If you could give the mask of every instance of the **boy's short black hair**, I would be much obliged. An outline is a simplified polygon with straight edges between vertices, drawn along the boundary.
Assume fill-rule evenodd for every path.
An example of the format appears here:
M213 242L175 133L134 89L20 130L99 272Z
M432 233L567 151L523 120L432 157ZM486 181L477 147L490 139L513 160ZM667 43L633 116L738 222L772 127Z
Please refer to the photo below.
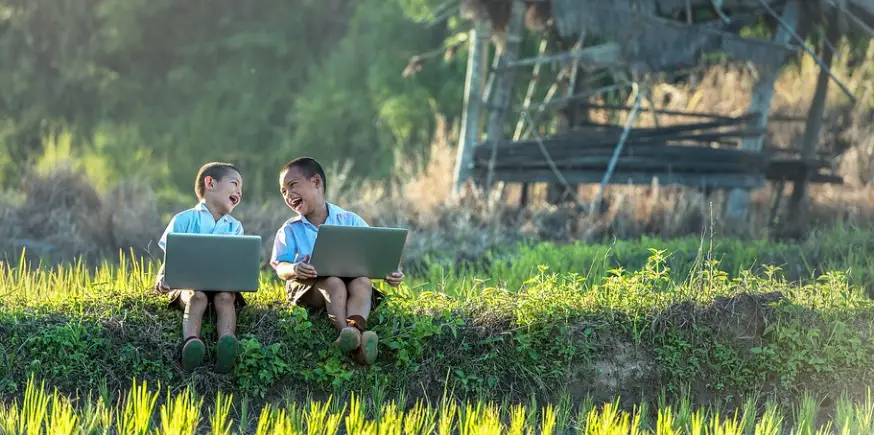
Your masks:
M327 181L325 173L319 162L313 158L309 157L299 157L287 163L279 173L283 173L293 168L298 168L303 174L308 179L316 175L319 175L322 181L322 192L325 193L327 186Z
M211 162L203 165L198 171L195 183L195 192L199 200L203 199L205 192L205 178L209 176L217 180L220 180L227 175L236 172L242 176L241 172L232 163L216 162Z

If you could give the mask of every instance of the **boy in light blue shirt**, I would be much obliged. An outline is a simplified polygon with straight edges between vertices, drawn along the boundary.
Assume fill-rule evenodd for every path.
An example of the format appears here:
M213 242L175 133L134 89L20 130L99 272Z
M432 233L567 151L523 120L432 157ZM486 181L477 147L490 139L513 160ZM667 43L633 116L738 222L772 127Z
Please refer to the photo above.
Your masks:
M214 307L217 317L217 334L219 338L217 345L215 371L221 373L230 371L238 351L238 343L235 336L236 320L236 310L246 305L242 294L235 292L206 292L195 289L171 289L164 284L164 266L162 265L155 285L156 291L169 296L169 306L184 309L182 329L183 337L181 361L184 369L190 371L201 365L204 359L205 347L200 335L203 315L209 306ZM157 245L166 252L166 238L169 233L189 233L243 235L244 231L241 222L229 215L242 199L242 177L238 169L227 163L211 162L200 168L195 183L195 192L200 202L194 207L176 214L169 223Z
M277 232L274 240L270 263L280 278L286 282L287 301L291 304L326 309L328 317L340 334L335 342L344 352L348 352L361 364L372 364L378 355L378 337L374 332L366 330L366 320L371 310L381 302L382 294L372 286L370 279L366 277L346 279L319 276L317 271L309 263L319 226L323 224L336 225L369 226L361 217L325 200L326 176L321 166L314 158L302 157L287 163L280 172L280 189L286 205L298 214L285 222ZM399 270L384 278L391 286L397 287L405 276Z

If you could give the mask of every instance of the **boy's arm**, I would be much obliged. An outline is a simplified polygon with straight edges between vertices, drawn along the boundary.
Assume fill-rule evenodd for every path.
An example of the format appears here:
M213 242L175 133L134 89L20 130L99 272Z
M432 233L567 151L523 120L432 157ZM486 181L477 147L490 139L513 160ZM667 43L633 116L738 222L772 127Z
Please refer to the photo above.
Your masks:
M162 235L158 242L158 245L162 250L166 252L166 240L169 233L175 233L184 232L186 228L187 223L183 215L175 215L171 220Z
M294 270L294 264L289 262L283 262L285 261L275 264L274 268L279 278L285 281L291 280L296 278L296 274Z
M183 219L179 219L179 215L172 218L161 237L157 245L166 253L166 243L167 235L172 232L176 233L185 231L185 223ZM171 289L164 284L164 264L162 264L157 274L154 288L159 293L168 293Z
M355 226L364 227L369 227L368 223L361 217L355 213L355 217L353 221Z
M285 261L278 262L274 267L278 277L283 280L286 281L294 279L308 279L317 278L315 270L308 262L308 258L297 263L293 263Z
M165 269L165 265L162 263L157 274L154 288L156 292L161 293L167 293L172 290L164 283Z
M270 263L279 278L285 281L293 279L298 279L315 278L315 270L307 263L308 257L297 263L293 263L297 260L294 247L294 241L288 238L284 226L278 230L274 239Z

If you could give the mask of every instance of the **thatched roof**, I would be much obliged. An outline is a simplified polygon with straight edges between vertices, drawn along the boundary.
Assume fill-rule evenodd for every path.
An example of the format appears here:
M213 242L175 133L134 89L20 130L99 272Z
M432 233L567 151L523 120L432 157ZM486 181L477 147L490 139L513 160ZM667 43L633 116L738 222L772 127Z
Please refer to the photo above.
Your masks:
M722 30L727 26L723 23L716 25L711 23L688 25L680 22L657 17L650 11L625 7L596 0L553 0L552 5L555 24L559 34L566 38L576 35L582 30L611 41L621 42L624 59L638 70L661 71L694 66L702 54L717 52L722 52L733 58L759 64L770 63L792 49L788 46L780 45L758 39L747 38ZM623 0L633 4L633 0Z
M737 32L741 25L753 23L758 17L767 13L760 0L720 0L721 8L731 13L732 19L729 24L719 20L689 25L684 21L664 17L679 17L686 12L688 5L713 7L713 0L525 0L527 9L526 26L537 31L551 18L560 37L572 40L582 31L621 44L622 58L633 68L642 71L668 71L695 65L702 55L709 53L723 53L731 58L760 65L778 62L796 48L760 39L740 37ZM851 28L874 35L874 0L811 0L802 2L804 11L802 21L822 19L824 8L838 7L843 13L839 14L843 34ZM487 16L494 31L500 34L505 30L511 0L462 0L462 11L469 17ZM778 8L776 2L770 7Z

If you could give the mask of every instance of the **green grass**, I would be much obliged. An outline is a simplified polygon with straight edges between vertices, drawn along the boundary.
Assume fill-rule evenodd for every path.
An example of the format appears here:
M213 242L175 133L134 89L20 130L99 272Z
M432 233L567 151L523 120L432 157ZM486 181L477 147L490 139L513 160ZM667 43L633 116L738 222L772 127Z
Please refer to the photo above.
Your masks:
M175 394L165 390L165 400L158 405L162 390L148 388L147 383L133 384L126 394L115 404L102 400L71 398L55 391L48 392L43 383L38 384L31 378L27 383L23 401L0 406L0 431L10 434L78 434L107 433L130 434L230 434L243 433L266 434L451 434L724 434L853 434L874 432L874 399L869 388L863 400L854 402L845 396L839 398L833 412L823 418L816 417L818 403L808 394L787 410L772 400L746 400L740 408L726 409L710 406L692 406L688 396L668 401L663 393L656 403L641 402L629 410L620 409L617 400L598 403L588 397L576 405L569 400L551 404L476 401L461 401L447 394L434 403L423 399L412 401L402 396L387 400L353 394L340 403L330 396L326 400L288 401L266 404L258 410L249 410L244 402L239 410L232 409L233 397L219 393L214 407L208 407L189 387Z
M212 373L215 328L211 315L204 322L208 364L188 375L178 365L181 311L167 308L165 299L151 293L156 264L121 258L91 269L82 263L51 268L33 268L23 263L0 265L0 391L3 425L16 428L53 424L90 428L124 427L126 433L168 424L187 434L194 427L216 427L218 432L283 428L306 428L308 424L369 427L370 423L463 428L469 433L504 423L508 432L553 426L564 431L587 427L598 433L604 419L663 433L657 425L710 427L718 414L720 426L733 426L734 409L757 410L758 421L833 423L831 429L844 428L849 414L863 426L874 372L874 303L869 295L871 266L867 252L874 244L874 231L845 228L796 244L745 244L730 240L647 241L653 249L632 241L600 246L542 244L522 248L502 261L479 265L481 272L448 271L437 263L396 291L379 284L390 296L372 315L368 325L380 335L380 358L373 367L360 368L329 344L336 336L324 317L284 305L284 287L265 272L259 293L247 295L249 305L238 314L238 333L243 351L230 375ZM366 418L360 418L349 395L359 393ZM446 393L450 390L455 414L443 418ZM48 395L35 394L34 376L54 392ZM161 394L146 392L144 384L161 386ZM387 398L396 398L397 408L383 408ZM36 408L46 410L42 417L32 415ZM598 414L588 413L597 402Z
M683 280L704 261L718 261L718 268L732 276L738 276L745 271L762 270L767 265L780 267L783 274L790 280L809 280L828 272L843 272L852 283L864 288L874 289L874 256L870 255L874 248L874 231L849 225L838 225L814 231L803 241L777 241L766 239L745 240L706 233L699 237L684 237L668 240L642 236L639 240L611 240L596 244L581 242L558 244L547 242L525 243L492 251L483 260L454 265L454 253L435 252L429 257L430 263L416 267L413 272L418 285L438 287L440 291L451 294L475 288L478 283L497 285L513 290L518 289L542 265L549 265L551 271L558 273L578 272L595 281L609 275L612 269L636 270L646 266L650 259L652 248L664 252L662 260L670 268L669 273L673 280Z

